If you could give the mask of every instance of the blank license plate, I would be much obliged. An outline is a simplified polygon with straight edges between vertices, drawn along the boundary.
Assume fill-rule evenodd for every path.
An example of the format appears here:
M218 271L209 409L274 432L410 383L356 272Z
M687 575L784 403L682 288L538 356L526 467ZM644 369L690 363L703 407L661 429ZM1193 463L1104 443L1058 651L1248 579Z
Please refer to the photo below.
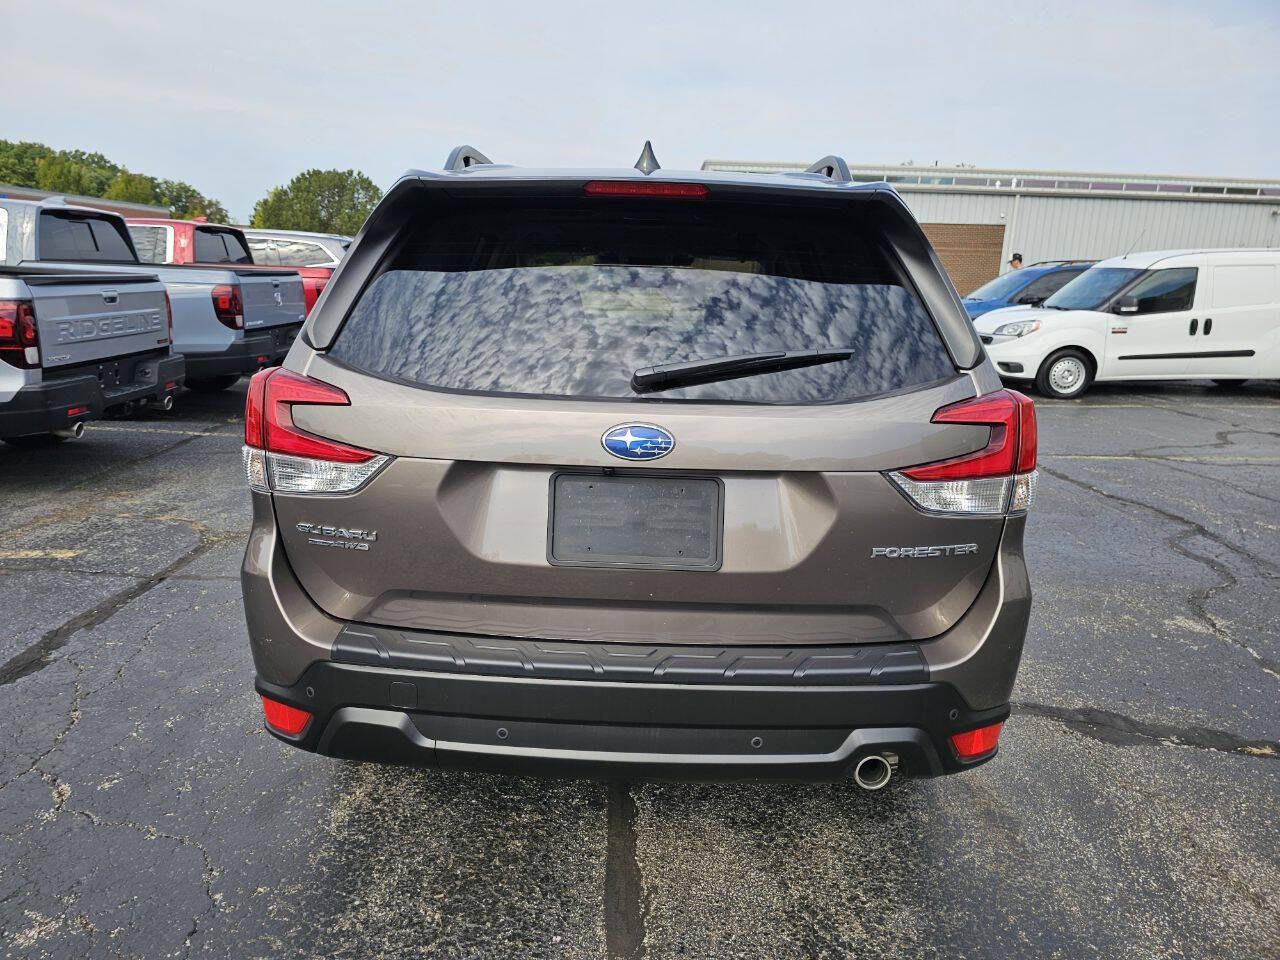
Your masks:
M554 476L550 532L549 559L553 564L701 570L717 570L721 562L722 522L722 482L713 478L618 476L561 474Z

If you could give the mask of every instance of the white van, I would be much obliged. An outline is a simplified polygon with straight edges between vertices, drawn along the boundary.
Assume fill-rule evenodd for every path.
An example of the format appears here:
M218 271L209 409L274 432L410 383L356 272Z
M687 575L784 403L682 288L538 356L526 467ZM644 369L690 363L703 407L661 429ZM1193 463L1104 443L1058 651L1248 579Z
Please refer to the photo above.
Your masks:
M1079 396L1092 381L1206 378L1225 385L1252 379L1280 378L1280 249L1221 249L1137 253L1101 261L1062 288L1039 307L1015 307L989 312L974 324L1003 379L1031 381L1046 396L1065 399Z

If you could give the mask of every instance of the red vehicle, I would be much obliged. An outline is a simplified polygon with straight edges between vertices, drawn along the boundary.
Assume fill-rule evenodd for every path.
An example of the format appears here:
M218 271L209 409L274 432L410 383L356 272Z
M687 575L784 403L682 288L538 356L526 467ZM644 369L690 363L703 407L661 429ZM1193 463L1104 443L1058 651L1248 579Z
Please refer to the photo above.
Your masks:
M184 220L153 218L127 218L128 228L140 260L145 263L166 264L234 264L242 266L255 265L242 230L234 227L209 223L203 218ZM332 267L290 267L283 269L295 270L303 281L306 311L310 311L333 272ZM262 269L280 272L281 267L264 265Z

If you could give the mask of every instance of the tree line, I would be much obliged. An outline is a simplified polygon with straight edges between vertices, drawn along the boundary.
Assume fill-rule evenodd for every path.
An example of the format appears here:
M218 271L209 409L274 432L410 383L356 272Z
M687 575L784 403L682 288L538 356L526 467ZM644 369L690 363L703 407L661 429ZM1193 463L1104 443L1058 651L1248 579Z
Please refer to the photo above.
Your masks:
M186 182L163 179L131 171L98 153L75 150L56 150L41 143L0 140L0 183L60 193L168 207L177 219L204 217L217 224L231 221L227 208ZM381 197L381 189L360 171L311 169L298 174L287 185L274 187L255 206L251 221L255 227L355 234Z

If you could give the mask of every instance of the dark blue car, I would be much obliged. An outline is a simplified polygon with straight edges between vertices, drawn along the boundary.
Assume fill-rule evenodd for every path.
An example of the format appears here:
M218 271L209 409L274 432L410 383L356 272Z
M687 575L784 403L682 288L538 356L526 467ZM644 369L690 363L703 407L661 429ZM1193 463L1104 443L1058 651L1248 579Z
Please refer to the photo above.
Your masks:
M1089 267L1092 261L1050 261L1032 264L1018 270L1012 270L979 287L963 299L963 304L971 320L993 310L1016 305L1038 305Z

